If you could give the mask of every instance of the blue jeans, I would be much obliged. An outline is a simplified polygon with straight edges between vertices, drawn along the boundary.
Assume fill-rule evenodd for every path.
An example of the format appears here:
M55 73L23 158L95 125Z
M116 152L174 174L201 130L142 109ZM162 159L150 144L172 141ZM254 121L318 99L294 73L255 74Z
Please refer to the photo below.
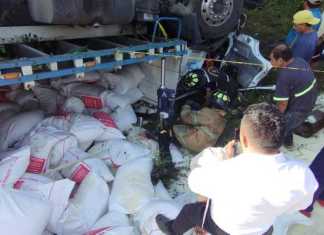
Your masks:
M313 208L315 201L320 200L324 200L324 147L323 147L319 154L316 157L312 163L311 162L310 168L312 171L319 184L319 188L317 190L314 195L313 201L312 204L305 210L310 212L314 209Z

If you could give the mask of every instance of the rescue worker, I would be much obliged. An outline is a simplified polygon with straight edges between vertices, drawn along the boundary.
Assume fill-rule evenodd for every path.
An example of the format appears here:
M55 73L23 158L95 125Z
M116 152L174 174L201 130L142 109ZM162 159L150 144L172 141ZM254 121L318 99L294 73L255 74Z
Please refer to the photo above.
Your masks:
M310 168L315 176L319 184L319 187L315 193L314 196L312 204L307 208L305 210L301 211L305 216L310 217L313 210L314 204L317 200L320 206L324 207L324 146L321 151L317 155L313 162L311 163Z
M293 133L294 129L301 125L312 110L315 104L317 97L316 79L308 63L301 58L293 57L292 52L288 46L284 44L280 44L273 49L270 56L272 66L280 68L276 84L276 89L274 97L274 101L276 101L280 112L284 113L287 122L285 139L284 143L286 147L292 147L293 143Z
M225 116L227 109L235 98L233 94L227 94L225 84L221 85L222 80L221 75L218 78L218 82L210 78L207 72L201 69L197 69L189 72L184 76L180 80L177 87L177 95L181 95L195 91L194 95L192 95L181 101L176 103L176 109L180 114L180 124L174 125L173 130L175 137L182 146L191 151L197 153L208 147L215 145L218 139L224 131L226 123ZM220 90L221 87L225 89Z
M171 220L161 214L157 215L156 221L161 231L168 235L180 235L197 226L201 227L211 234L218 235L238 234L253 235L271 234L274 221L279 216L306 208L312 201L313 195L317 188L318 184L313 174L306 164L288 158L279 150L283 142L285 124L284 117L275 105L263 103L248 107L241 122L240 131L240 141L243 153L233 158L235 149L233 140L224 148L207 148L192 160L190 173L188 179L189 188L195 193L203 197L201 202L185 205L175 219Z
M294 30L289 33L286 39L286 44L292 49L293 57L301 57L310 64L312 58L315 53L316 48L318 40L317 32L311 27L320 24L320 19L314 17L311 11L307 10L303 10L296 13L293 17Z

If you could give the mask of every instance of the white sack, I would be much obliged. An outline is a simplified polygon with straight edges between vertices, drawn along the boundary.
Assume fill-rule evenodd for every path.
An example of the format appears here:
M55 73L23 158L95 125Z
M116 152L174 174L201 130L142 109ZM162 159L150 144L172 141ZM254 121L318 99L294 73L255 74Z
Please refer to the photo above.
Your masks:
M0 158L1 159L0 164L0 186L10 187L12 188L18 179L22 177L26 171L27 168L29 164L30 151L30 147L28 145L17 150L12 151L5 153L1 153Z
M11 118L12 118L16 115L17 115L18 112L13 110L8 110L6 111L0 112L0 123L2 123L6 121Z
M0 150L4 151L17 142L22 140L25 136L27 134L38 124L42 121L44 117L44 113L41 111L31 111L33 112L28 112L19 114L7 120L3 123L0 124Z
M82 84L79 82L74 82L76 83L72 83L64 85L65 86L60 87L60 92L63 96L67 97L71 97L72 95L72 90Z
M67 178L68 178L77 183L81 183L85 177L89 174L90 170L89 166L84 163L85 162L80 162L71 167L65 168L61 170L62 175ZM90 155L78 148L71 148L64 153L63 162L62 160L62 165L65 165L88 158Z
M125 139L125 137L122 132L118 129L116 124L112 118L111 116L104 112L101 112L97 111L99 112L94 112L92 115L103 124L104 131L102 135L95 140L100 141L102 141L116 139Z
M19 189L23 191L32 192L43 200L48 200L52 207L51 214L47 228L50 232L57 233L58 222L60 218L65 210L67 208L70 196L75 185L75 183L67 179L62 180L54 182L45 177L38 175L29 174L25 174L22 178L19 179Z
M135 103L140 100L143 96L143 94L138 88L134 88L130 90L126 93L127 94L122 95L109 91L105 91L102 95L102 96L104 100L104 104L111 109L114 110L118 108L122 108L123 109L128 106Z
M78 84L71 84L66 87L63 87L62 89L65 96L69 97L74 96L72 97L77 97L81 99L85 105L86 108L90 108L99 109L103 108L103 100L101 94L106 90L102 87L97 85L91 84L84 84L80 83Z
M55 137L58 141L56 143L53 147L51 151L49 156L50 162L50 167L53 168L58 167L62 160L63 160L64 154L68 149L75 148L78 146L78 142L77 138L73 135L64 131L57 131Z
M101 121L94 117L86 115L80 114L69 114L62 116L58 116L45 119L39 126L52 126L58 129L70 132L72 134L78 139L79 145L88 146L94 141L103 141L109 139L113 136L117 138L121 137L121 131L108 129L106 125Z
M46 177L47 177L54 181L58 181L64 179L60 172L58 171L50 171L52 172L48 172L46 173Z
M157 185L154 187L155 191L155 197L162 200L172 200L172 198L167 190L164 185L162 181L159 181Z
M18 90L14 90L6 94L6 96L10 101L14 101L15 102L22 107L22 110L28 111L38 109L39 107L39 101L35 98L33 93L32 92L20 89L16 89Z
M85 106L82 100L76 97L69 97L65 102L62 107L62 112L67 113L80 113L80 114L84 112L85 108Z
M104 125L100 121L93 117L81 114L70 114L62 116L57 116L45 119L39 126L52 126L56 128L61 130L70 132L72 134L77 138L80 145L86 143L93 142L97 138L101 137L104 132Z
M0 112L11 111L19 112L20 110L20 106L14 103L8 102L1 102L0 105Z
M137 87L140 82L145 78L145 74L142 72L141 68L137 65L130 65L132 66L127 66L117 73L104 73L104 78L108 80L113 91L119 94L124 94L128 91L132 89Z
M109 91L105 91L102 95L104 100L104 104L109 108L112 110L116 110L117 108L121 108L123 109L131 104L131 103L127 96L122 95L114 93L114 92Z
M184 158L182 154L179 149L178 149L176 145L172 144L171 143L169 147L172 159L172 162L177 166L183 163L184 162Z
M42 235L49 220L51 211L51 207L48 201L41 200L36 196L33 195L33 193L23 192L16 191L0 188L0 222L1 234L16 235Z
M18 190L23 189L23 190L32 191L40 185L52 183L53 181L53 180L45 176L37 174L25 173L22 177L17 180L14 186L14 188Z
M64 101L64 97L59 94L58 91L55 90L48 87L44 87L36 86L32 89L34 94L37 98L39 100L41 109L45 111L46 113L51 114L56 114L60 106L62 106L62 105Z
M159 146L158 142L154 140L147 137L146 134L146 129L140 127L134 126L128 131L128 133L127 138L130 142L144 146L151 151L151 152L153 156L157 156L159 153Z
M116 174L109 203L109 207L111 211L116 211L127 214L134 214L139 210L154 197L154 188L151 181L151 173L153 165L152 159L148 158L141 158L132 161L126 164L119 168Z
M85 160L72 166L73 167L66 168L61 171L63 175L67 178L68 178L77 183L81 183L85 177L90 173L88 172L93 172L99 176L104 180L107 182L113 181L114 178L108 167L105 164L103 160L94 158L90 159L91 155L79 149L74 148L73 150L73 148L64 153L64 157L63 164L66 164L80 160L85 159L87 160Z
M123 95L127 98L130 104L133 104L137 102L143 98L144 96L143 92L139 89L138 88L134 88L127 91L127 93Z
M54 127L60 130L65 131L69 131L71 125L70 123L71 115L69 114L65 115L57 116L54 116L44 119L42 122L41 121L37 127L47 127L49 126Z
M128 216L125 214L115 211L110 211L96 222L96 224L91 228L94 229L99 229L105 227L115 227L126 226L130 226L130 222Z
M123 108L119 108L114 112L112 113L112 117L115 122L117 126L121 131L125 131L131 128L133 123L134 125L137 121L137 117L131 105L129 105L122 109Z
M100 143L96 143L89 151L89 153L94 154L100 154L101 158L101 159L105 160L108 165L119 166L126 164L128 162L138 158L150 156L151 152L143 146L138 144L131 143L126 140L111 140L104 142Z
M84 235L136 235L134 228L135 227L130 226L120 227L112 228L108 227L100 229L90 231Z
M71 115L71 117L70 121L71 125L69 129L70 132L76 136L80 144L88 142L91 142L102 136L104 132L104 126L100 121L93 117L80 114L73 114L75 115Z
M29 140L24 140L31 145L31 151L30 164L27 170L30 173L38 174L45 173L49 166L50 165L56 168L63 158L64 152L69 148L77 146L77 142L76 138L72 135L64 131L59 130L55 128L49 126L47 127L39 127L29 136Z
M107 212L108 204L109 193L109 189L105 181L95 174L90 173L86 177L82 182L78 190L74 196L70 201L70 203L65 211L59 221L58 230L58 235L77 235L84 234L91 230L91 229L95 223L103 214Z
M128 217L124 214L118 212L112 211L107 214L100 219L92 228L89 232L84 235L134 235L135 233L134 229L130 224Z
M181 208L171 201L156 200L152 200L152 201L146 204L139 212L136 216L135 220L139 222L139 224L140 230L142 235L164 235L164 234L159 228L157 224L155 219L158 214L162 214L171 219L175 219L179 213L181 209Z

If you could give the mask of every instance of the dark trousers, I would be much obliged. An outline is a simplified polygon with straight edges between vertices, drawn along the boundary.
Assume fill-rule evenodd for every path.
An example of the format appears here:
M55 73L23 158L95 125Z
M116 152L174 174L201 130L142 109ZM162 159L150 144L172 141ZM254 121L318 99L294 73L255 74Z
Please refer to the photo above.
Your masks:
M311 164L310 167L315 177L319 184L319 188L317 190L314 195L313 201L312 203L306 210L310 212L314 209L313 208L315 201L320 200L324 200L324 148L322 148L322 149Z
M298 127L304 122L308 115L308 114L303 113L299 112L293 112L287 111L285 114L286 127L285 130L285 144L291 145L293 142L293 131Z
M181 235L191 229L195 227L201 227L203 220L204 214L206 207L206 202L198 202L194 203L185 205L179 214L176 219L170 221L169 227L172 232L172 235ZM210 209L210 205L207 212L206 219L204 225L204 229L208 232L213 235L230 235L224 231L217 226L214 222L211 216ZM268 232L263 235L272 235L272 227Z

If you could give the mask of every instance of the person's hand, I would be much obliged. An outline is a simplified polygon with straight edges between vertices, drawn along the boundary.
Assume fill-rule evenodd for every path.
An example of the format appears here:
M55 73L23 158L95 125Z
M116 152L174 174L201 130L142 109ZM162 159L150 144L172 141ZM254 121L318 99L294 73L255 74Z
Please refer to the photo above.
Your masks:
M236 142L237 141L233 140L229 142L225 147L226 159L230 159L234 157L235 152L235 148Z
M207 231L206 231L203 229L199 227L195 227L195 229L194 229L196 234L199 235L207 235Z

